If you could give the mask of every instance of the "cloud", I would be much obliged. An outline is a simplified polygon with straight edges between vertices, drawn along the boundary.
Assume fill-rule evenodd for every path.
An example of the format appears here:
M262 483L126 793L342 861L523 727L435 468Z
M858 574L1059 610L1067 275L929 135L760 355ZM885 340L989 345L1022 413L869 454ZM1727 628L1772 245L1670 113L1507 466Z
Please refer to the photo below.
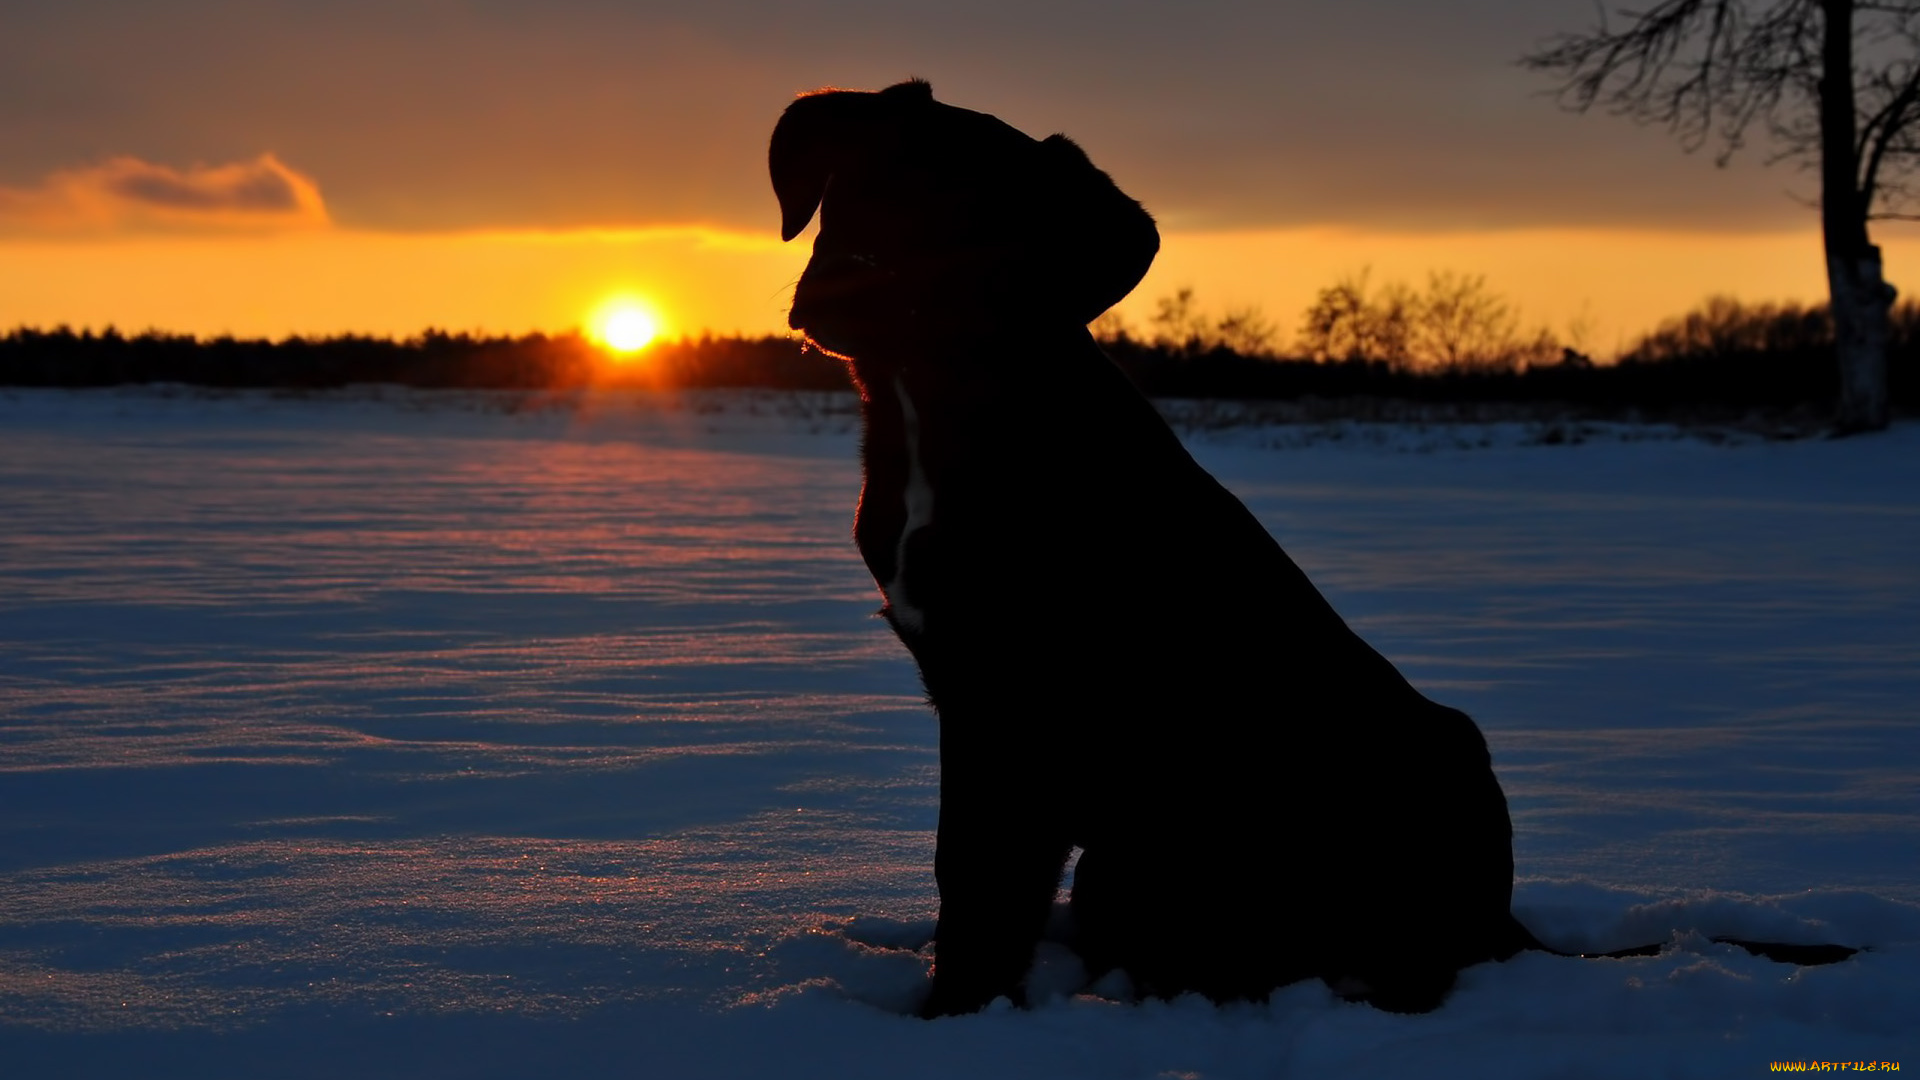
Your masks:
M118 157L93 165L54 172L35 188L0 188L0 232L38 234L151 232L243 232L317 228L330 224L317 184L266 153L250 161L177 169L131 157Z

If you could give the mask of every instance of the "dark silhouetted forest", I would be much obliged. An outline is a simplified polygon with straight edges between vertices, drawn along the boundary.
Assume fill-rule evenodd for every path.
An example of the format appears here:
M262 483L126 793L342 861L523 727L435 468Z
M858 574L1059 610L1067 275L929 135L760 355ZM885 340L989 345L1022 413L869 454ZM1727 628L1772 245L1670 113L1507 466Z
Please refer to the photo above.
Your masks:
M1280 356L1256 313L1233 314L1215 324L1190 318L1158 320L1157 333L1136 335L1115 321L1094 327L1112 357L1146 393L1152 396L1272 400L1369 398L1438 403L1508 403L1562 406L1599 415L1688 416L1800 410L1815 414L1832 407L1839 379L1825 307L1713 300L1643 336L1612 363L1596 363L1551 341L1527 339L1525 354L1503 362L1418 363L1355 349L1345 357L1320 347L1320 359ZM409 387L530 390L586 387L844 389L850 386L840 361L787 337L705 337L658 343L619 363L579 334L491 337L433 331L405 340L352 336L250 340L61 329L17 329L0 337L0 386L91 387L159 383L228 388L332 388L355 384L395 384ZM1920 307L1906 303L1896 308L1890 373L1895 407L1912 414L1920 398Z
M352 335L281 340L206 338L150 332L131 337L113 331L79 332L63 327L51 330L17 329L0 338L0 386L93 387L149 383L170 383L223 388L333 388L356 384L392 384L418 388L531 390L596 386L842 389L850 386L839 362L783 337L711 337L656 343L637 356L619 361L578 334L492 337L432 330L405 340Z

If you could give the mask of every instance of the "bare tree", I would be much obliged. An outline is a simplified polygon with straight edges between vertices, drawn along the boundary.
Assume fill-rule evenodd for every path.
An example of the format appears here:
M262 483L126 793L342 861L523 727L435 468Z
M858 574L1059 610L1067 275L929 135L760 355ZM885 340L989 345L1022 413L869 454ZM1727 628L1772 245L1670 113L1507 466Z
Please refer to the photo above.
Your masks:
M1231 308L1217 318L1203 314L1192 287L1181 287L1172 295L1156 300L1156 311L1149 321L1153 328L1151 344L1177 354L1192 358L1219 348L1245 356L1273 356L1276 351L1277 329L1258 306ZM1126 334L1125 324L1116 317L1103 323L1104 315L1091 326L1097 339L1105 333L1109 339Z
M1314 360L1406 363L1410 355L1419 299L1403 283L1390 283L1376 296L1369 285L1370 270L1363 270L1319 291L1314 304L1306 312L1300 338L1301 345Z
M1472 368L1512 370L1517 364L1518 318L1510 304L1487 288L1484 276L1463 274L1451 271L1430 272L1427 291L1422 300L1418 325L1420 345L1416 352L1426 354L1437 367L1458 370Z
M1488 288L1484 276L1442 270L1429 273L1426 291L1418 292L1402 282L1389 281L1376 291L1370 288L1370 272L1362 270L1320 290L1314 303L1305 314L1298 344L1315 360L1355 360L1386 363L1403 370L1511 372L1560 353L1560 346L1544 327L1529 335L1522 332L1518 313L1512 304Z
M1156 300L1156 313L1149 319L1154 328L1152 341L1161 348L1190 355L1204 352L1210 323L1200 311L1192 287L1182 287L1171 296Z
M1213 335L1224 348L1241 356L1272 357L1277 353L1278 328L1258 306L1243 306L1226 310L1214 325Z
M1559 75L1562 103L1579 112L1598 104L1616 114L1669 127L1689 150L1717 142L1722 163L1743 146L1751 132L1763 132L1777 147L1776 159L1796 159L1817 168L1826 263L1841 380L1836 426L1841 433L1882 429L1888 422L1886 347L1894 289L1884 280L1880 251L1869 239L1868 221L1904 215L1911 193L1905 184L1920 152L1920 0L1778 0L1766 5L1741 0L1663 0L1644 11L1619 13L1629 24L1614 30L1601 7L1598 26L1586 32L1559 36L1522 60L1525 66Z

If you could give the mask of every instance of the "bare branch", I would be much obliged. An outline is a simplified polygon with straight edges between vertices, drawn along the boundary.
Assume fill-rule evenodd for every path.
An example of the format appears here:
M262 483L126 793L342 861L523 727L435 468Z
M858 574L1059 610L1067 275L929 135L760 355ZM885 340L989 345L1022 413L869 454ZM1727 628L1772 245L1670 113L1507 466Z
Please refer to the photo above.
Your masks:
M1617 10L1614 24L1601 6L1593 29L1554 37L1520 61L1523 66L1559 76L1556 97L1568 110L1586 111L1594 108L1670 129L1689 153L1713 143L1716 163L1725 165L1759 129L1770 145L1765 164L1789 160L1816 164L1821 156L1819 101L1823 4L1817 0L1662 0L1643 11ZM1857 120L1853 159L1846 169L1862 207L1879 211L1906 198L1904 179L1920 161L1920 0L1867 0L1854 4L1857 46L1854 77Z
M1690 152L1718 136L1724 143L1721 161L1741 146L1748 128L1758 119L1772 115L1787 97L1806 91L1804 73L1818 68L1815 52L1810 46L1818 12L1817 0L1780 0L1753 16L1745 0L1664 0L1645 12L1622 12L1632 22L1620 31L1609 30L1604 14L1595 30L1551 38L1544 48L1521 59L1522 66L1561 75L1557 98L1569 109L1584 112L1597 104L1617 115L1670 128Z
M1741 62L1737 46L1743 36L1746 9L1742 0L1664 0L1645 12L1624 14L1634 21L1618 32L1609 30L1603 14L1598 27L1585 34L1562 35L1549 41L1546 47L1521 59L1523 67L1562 74L1558 96L1564 106L1580 112L1599 104L1610 112L1645 123L1657 123L1674 131L1688 151L1697 149L1711 137L1726 85ZM1799 7L1807 0L1788 0L1787 7Z
M1920 58L1920 35L1913 22L1920 13L1920 4L1908 4L1899 18L1883 26L1876 43L1891 42L1895 53L1906 58L1887 61L1887 66L1871 72L1860 96L1862 115L1856 160L1863 163L1859 181L1862 203L1868 210L1869 219L1891 217L1873 210L1875 203L1904 203L1908 192L1900 176L1888 181L1882 169L1911 170L1917 151L1914 128L1920 125ZM1870 104L1876 98L1882 99L1877 107Z
M1864 203L1871 208L1878 187L1880 169L1889 152L1895 149L1899 135L1912 121L1916 104L1920 104L1920 65L1911 65L1904 82L1882 107L1866 120L1860 131L1856 160L1864 158L1865 164L1858 186ZM1881 73L1891 87L1893 78Z

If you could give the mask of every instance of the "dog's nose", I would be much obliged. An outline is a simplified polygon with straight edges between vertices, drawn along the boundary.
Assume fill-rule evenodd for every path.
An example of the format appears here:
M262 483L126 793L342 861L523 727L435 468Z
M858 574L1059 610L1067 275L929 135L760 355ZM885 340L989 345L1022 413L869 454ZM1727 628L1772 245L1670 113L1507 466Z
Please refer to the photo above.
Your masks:
M803 295L796 292L795 299L789 309L787 323L790 329L797 331L805 331L811 320L810 316L806 310L806 303Z

